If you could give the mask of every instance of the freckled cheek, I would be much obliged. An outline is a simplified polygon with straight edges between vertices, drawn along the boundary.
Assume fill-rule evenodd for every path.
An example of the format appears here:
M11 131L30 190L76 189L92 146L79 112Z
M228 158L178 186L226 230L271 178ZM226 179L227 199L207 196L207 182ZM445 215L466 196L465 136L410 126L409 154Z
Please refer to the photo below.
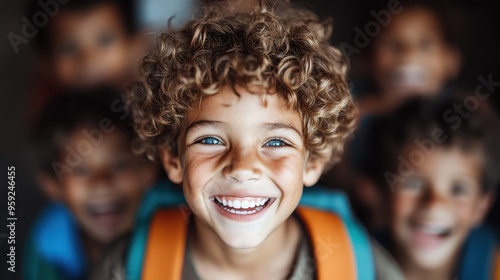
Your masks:
M293 155L290 155L265 161L265 165L267 170L268 170L270 179L277 183L279 187L283 193L283 196L292 199L299 199L302 192L303 184L304 161L302 157Z
M217 174L218 170L217 159L215 158L210 158L199 156L195 157L187 157L184 164L183 185L186 188L195 195L200 193L205 185Z

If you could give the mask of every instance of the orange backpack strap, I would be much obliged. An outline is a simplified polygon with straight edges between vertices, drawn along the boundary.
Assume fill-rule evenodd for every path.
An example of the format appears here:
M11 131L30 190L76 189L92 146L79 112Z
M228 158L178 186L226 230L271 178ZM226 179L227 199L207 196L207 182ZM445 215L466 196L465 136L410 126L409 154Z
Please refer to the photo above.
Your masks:
M500 249L497 249L495 255L494 266L493 264L494 270L494 274L493 279L496 280L500 280Z
M305 207L300 207L296 210L302 219L308 231L311 241L316 267L317 280L337 279L348 280L357 279L356 267L355 262L355 257L348 232L340 218L336 215L332 213Z
M182 212L184 210L178 208L164 209L157 211L151 221L147 242L143 265L142 280L181 279L183 265L184 259L187 234L187 228L188 216Z

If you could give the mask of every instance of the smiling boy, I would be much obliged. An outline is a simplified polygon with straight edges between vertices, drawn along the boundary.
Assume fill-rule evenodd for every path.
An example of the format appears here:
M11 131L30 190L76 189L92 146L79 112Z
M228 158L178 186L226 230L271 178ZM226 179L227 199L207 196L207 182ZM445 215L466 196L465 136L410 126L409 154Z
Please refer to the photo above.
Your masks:
M141 79L133 86L129 98L143 150L151 157L159 157L171 181L181 185L191 214L189 226L184 227L185 221L175 222L175 211L158 213L152 219L141 279L160 279L170 274L170 279L312 279L335 275L343 279L356 279L349 246L341 246L320 255L315 245L320 238L328 244L350 239L337 216L317 210L297 209L304 186L314 185L326 167L338 160L347 137L353 130L357 112L346 82L346 65L340 52L327 42L332 26L308 11L285 8L277 12L263 5L254 11L243 13L229 13L217 6L209 6L201 17L190 22L184 28L160 36L157 49L148 54L143 62ZM310 216L323 216L336 225L326 229L324 235L315 235L319 228L312 225ZM320 263L327 259L336 261L332 268ZM170 257L179 253L180 258ZM172 236L178 230L180 235Z
M498 262L497 239L490 229L482 225L483 219L492 203L499 180L498 171L499 161L497 116L487 104L478 103L476 110L470 113L467 118L462 118L460 126L453 126L449 119L443 117L445 112L468 98L467 94L441 100L413 99L396 111L377 120L374 127L370 157L371 176L384 196L389 217L390 239L384 242L399 262L406 279L493 279Z

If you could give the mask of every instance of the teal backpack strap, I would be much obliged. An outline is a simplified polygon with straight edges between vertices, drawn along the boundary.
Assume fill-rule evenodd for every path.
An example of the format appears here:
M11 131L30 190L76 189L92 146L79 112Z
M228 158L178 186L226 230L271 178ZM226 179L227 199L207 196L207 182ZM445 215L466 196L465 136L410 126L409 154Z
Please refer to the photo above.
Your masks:
M459 279L469 280L488 280L493 279L494 265L494 260L497 247L497 236L494 230L486 226L480 226L471 232L463 248L459 267L458 276Z
M130 241L129 249L127 257L126 270L127 279L136 280L140 280L142 273L143 262L149 230L150 220L158 208L180 207L181 205L185 205L185 200L181 188L169 182L161 182L152 188L144 197L136 217L136 225Z
M374 280L376 277L375 263L372 250L370 239L367 233L364 229L353 217L349 204L347 196L342 192L317 185L315 186L305 188L299 204L335 213L341 217L349 233L353 249L354 249L358 279L363 280Z

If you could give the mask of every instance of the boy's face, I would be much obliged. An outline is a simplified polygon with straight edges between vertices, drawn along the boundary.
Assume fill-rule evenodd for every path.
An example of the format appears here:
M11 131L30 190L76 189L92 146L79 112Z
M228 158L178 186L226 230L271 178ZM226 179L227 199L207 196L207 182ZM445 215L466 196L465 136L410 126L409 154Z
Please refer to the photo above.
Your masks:
M233 248L250 248L258 246L277 228L287 220L298 204L304 184L308 186L316 182L324 167L322 163L311 163L307 161L308 155L304 141L301 118L298 112L287 108L284 101L276 95L253 94L241 89L239 98L232 90L226 89L214 95L204 97L200 105L196 104L187 115L186 124L178 139L180 156L174 156L163 150L163 162L171 181L183 184L184 194L189 205L203 231L214 233L226 244ZM267 105L262 99L267 99Z
M56 80L62 87L79 88L91 87L100 84L116 84L121 83L130 75L132 64L135 58L134 52L136 51L133 38L128 32L118 8L112 4L101 4L82 11L63 11L55 17L50 25L51 63Z
M131 154L130 141L116 128L113 132L104 135L100 144L93 145L90 154L82 157L82 162L72 169L72 172L65 172L62 176L57 195L72 211L87 237L98 243L105 244L109 242L132 229L136 211L143 193L153 182L155 174L154 167ZM87 136L80 132L84 128L79 128L71 135L67 145L76 150L80 143L88 140ZM68 153L63 153L59 163L70 166L65 161Z
M431 11L424 8L412 8L392 17L389 25L383 29L381 34L374 43L374 53L373 57L375 80L381 88L383 94L390 95L397 99L411 94L430 94L438 92L450 78L458 72L459 57L456 50L448 45L442 35L442 28L437 18Z
M439 146L433 153L425 157L424 161L415 168L415 172L396 188L393 193L392 210L392 232L395 239L395 245L399 247L406 261L411 263L418 267L426 269L436 268L448 265L456 259L460 249L471 229L480 223L488 208L490 196L482 192L481 179L483 160L478 152L465 152L458 147L444 148ZM417 147L410 146L407 155Z

